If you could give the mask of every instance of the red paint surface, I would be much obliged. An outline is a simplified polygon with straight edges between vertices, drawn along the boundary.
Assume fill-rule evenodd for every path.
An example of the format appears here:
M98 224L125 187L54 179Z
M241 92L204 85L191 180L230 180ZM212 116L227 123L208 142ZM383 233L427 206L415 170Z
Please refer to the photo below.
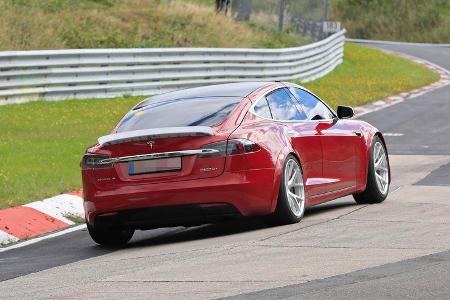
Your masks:
M73 191L68 193L69 195L73 195L77 196L82 197L83 191L82 189L81 189L77 191Z
M23 239L40 235L70 226L70 225L29 207L20 206L1 210L0 211L0 230L4 231L11 235L15 236L16 238Z

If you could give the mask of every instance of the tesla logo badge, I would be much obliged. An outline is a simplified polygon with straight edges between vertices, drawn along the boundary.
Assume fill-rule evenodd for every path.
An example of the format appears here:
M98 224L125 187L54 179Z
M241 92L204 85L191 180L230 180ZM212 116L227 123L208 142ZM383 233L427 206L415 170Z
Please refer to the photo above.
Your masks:
M156 141L148 141L147 144L150 148L151 149L153 150L155 142Z

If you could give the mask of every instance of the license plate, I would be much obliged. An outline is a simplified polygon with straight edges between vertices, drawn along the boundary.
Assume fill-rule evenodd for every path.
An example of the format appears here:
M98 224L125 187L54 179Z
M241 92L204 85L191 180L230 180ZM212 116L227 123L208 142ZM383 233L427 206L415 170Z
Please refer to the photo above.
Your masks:
M170 172L181 171L181 157L175 157L173 158L167 158L155 159L147 160L133 161L128 162L128 175L136 175L152 173Z

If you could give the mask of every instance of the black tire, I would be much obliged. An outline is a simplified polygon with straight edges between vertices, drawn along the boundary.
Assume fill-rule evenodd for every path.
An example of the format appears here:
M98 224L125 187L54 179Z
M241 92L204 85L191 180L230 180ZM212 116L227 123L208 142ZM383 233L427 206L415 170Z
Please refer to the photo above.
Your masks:
M92 239L98 244L105 246L116 247L120 247L126 245L131 239L134 233L134 229L125 229L125 230L105 228L99 228L92 226L88 224L87 227L89 233Z
M303 209L299 210L302 212L299 214L295 214L291 208L287 194L286 186L285 181L286 168L289 161L294 161L298 167L300 172L303 191L303 202L305 202L304 189L303 174L302 169L300 164L294 155L289 154L286 159L283 166L280 183L279 194L276 209L272 217L272 224L280 225L297 223L303 218L305 209L305 203L303 203Z
M379 203L383 202L386 198L389 192L389 183L387 183L387 189L384 194L379 187L376 180L375 170L374 163L374 156L373 154L376 143L380 143L384 150L386 156L386 160L388 160L388 156L386 148L384 144L378 136L375 136L372 143L371 147L369 163L368 168L367 182L366 189L362 192L357 193L353 194L354 200L359 204L372 204ZM389 167L387 167L389 173Z

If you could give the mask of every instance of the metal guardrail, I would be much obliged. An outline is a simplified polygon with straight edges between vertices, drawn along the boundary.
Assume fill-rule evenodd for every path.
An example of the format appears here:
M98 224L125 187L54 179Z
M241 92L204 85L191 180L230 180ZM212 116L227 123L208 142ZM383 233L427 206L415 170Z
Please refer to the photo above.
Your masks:
M125 95L151 95L176 89L201 85L241 81L261 80L266 81L299 79L304 82L324 76L342 62L345 29L321 41L295 48L269 49L179 48L133 49L92 49L25 51L12 51L0 52L0 104L23 102L40 99L51 100L74 98L104 98Z

